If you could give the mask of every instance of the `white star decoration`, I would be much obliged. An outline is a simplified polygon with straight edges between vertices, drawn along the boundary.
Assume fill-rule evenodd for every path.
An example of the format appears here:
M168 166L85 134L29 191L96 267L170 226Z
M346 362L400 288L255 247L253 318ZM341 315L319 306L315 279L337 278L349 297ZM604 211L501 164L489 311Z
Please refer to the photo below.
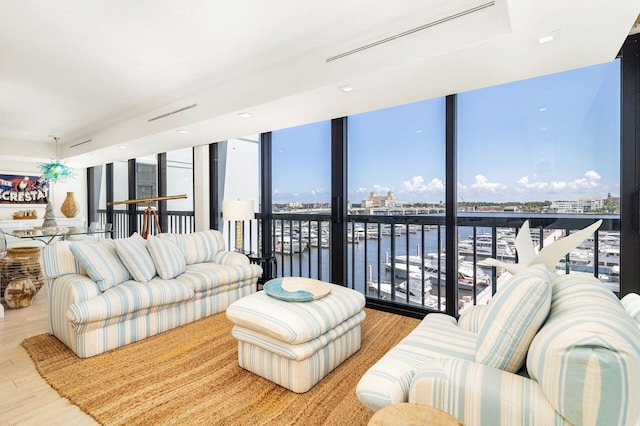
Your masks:
M518 263L506 263L496 259L490 258L478 263L483 265L501 267L513 274L515 274L525 269L529 266L537 264L544 264L548 271L553 272L558 260L575 248L591 234L595 232L602 223L601 219L591 225L581 230L560 239L549 245L544 247L537 254L536 252L531 237L528 220L524 222L515 239L515 246L518 256Z

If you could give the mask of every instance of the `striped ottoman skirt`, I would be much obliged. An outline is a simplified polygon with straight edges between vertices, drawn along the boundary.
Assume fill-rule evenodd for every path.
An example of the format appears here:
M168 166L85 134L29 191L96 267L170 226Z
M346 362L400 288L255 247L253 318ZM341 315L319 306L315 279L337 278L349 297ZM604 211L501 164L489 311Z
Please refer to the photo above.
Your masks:
M226 315L233 324L232 334L238 341L239 366L294 392L301 393L306 392L347 358L360 349L361 341L360 324L365 316L364 308L365 298L361 293L337 285L321 283L331 289L328 294L316 300L304 301L286 301L269 295L264 291L252 294L236 301L227 308ZM273 279L291 282L296 277ZM267 282L265 288L269 287Z

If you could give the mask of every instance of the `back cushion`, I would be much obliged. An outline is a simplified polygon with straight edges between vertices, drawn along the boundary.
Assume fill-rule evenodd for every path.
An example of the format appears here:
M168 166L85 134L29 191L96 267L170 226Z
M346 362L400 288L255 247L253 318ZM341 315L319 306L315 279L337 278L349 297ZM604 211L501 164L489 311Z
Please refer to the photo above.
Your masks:
M542 265L534 265L515 275L497 292L488 306L478 333L476 356L476 362L510 372L516 372L521 369L524 364L529 346L533 338L547 317L551 302L551 287L546 268Z
M160 277L167 280L172 279L184 272L186 268L186 261L183 254L177 245L169 239L162 239L149 235L147 242L147 247L155 265L155 269Z
M131 276L135 281L144 282L149 282L156 274L156 269L152 258L147 249L147 243L145 239L137 233L133 233L129 238L119 239L114 240L116 251L120 259L129 272Z
M640 424L640 405L637 398L640 393L640 329L626 312L616 296L592 275L574 272L555 279L552 283L552 303L549 317L530 345L527 361L528 374L539 382L546 397L555 409L571 423L607 425L622 424Z
M70 249L72 243L68 241L58 241L43 248L42 262L45 275L48 278L52 278L70 274L84 274L85 272L76 259Z
M73 254L80 264L86 269L87 273L97 284L101 291L105 291L114 286L130 279L130 274L118 256L113 241L109 240L105 240L98 243L76 242L71 244L70 249Z
M636 322L640 327L640 295L635 293L629 293L621 299L621 302L626 311Z
M201 231L188 234L160 234L158 238L166 238L174 242L180 249L184 255L187 265L192 264L206 262L210 262L214 259L214 255L219 251L225 249L224 239L221 233L216 230L209 230L205 231Z

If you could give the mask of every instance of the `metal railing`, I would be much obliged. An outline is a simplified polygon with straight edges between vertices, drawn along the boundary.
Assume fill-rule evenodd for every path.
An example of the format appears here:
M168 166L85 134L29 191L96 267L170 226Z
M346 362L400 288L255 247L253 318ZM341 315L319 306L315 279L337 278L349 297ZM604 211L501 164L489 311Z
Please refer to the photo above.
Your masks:
M167 229L162 229L162 232L171 233L189 233L194 232L195 228L194 216L194 212L178 211L168 211ZM114 210L114 222L112 228L113 238L125 238L129 237L129 214L127 210ZM137 232L142 234L143 214L143 210L136 211L137 219ZM98 222L104 223L107 222L106 214L106 210L98 210ZM155 233L155 228L152 228L152 233Z
M347 228L348 286L363 293L367 298L428 310L443 311L446 303L445 259L446 255L444 215L408 216L349 215ZM502 271L498 268L485 267L478 263L489 256L509 263L517 261L513 239L525 220L529 221L533 241L539 250L554 240L591 224L598 219L603 219L603 224L590 243L599 250L587 249L571 252L558 262L558 274L573 271L588 271L599 277L614 291L619 288L619 256L615 259L615 246L610 245L612 237L620 228L619 215L562 215L502 213L460 213L457 218L458 262L458 301L454 302L461 309L472 304L486 303L498 288ZM330 218L329 214L287 213L274 213L272 227L273 247L279 265L278 276L302 276L329 281ZM604 257L605 253L614 257L609 263Z

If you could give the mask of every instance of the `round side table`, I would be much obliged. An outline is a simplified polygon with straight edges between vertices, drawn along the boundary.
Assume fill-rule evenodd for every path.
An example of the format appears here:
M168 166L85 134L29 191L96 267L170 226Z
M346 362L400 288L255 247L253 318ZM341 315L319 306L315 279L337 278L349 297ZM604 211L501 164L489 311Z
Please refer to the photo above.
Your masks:
M368 426L414 425L449 426L463 426L463 423L449 414L439 409L424 405L413 403L398 403L384 408L376 412L369 422Z

